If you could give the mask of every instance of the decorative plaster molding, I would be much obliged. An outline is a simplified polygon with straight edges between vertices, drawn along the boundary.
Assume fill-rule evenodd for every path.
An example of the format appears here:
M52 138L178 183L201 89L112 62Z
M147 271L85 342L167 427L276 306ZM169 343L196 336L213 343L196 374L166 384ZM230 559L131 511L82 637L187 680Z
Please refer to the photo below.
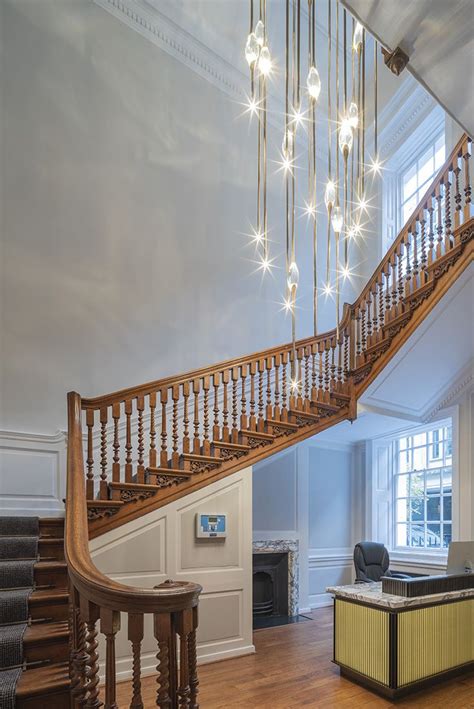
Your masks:
M467 367L459 375L459 372L455 378L444 390L439 400L432 409L426 412L423 418L423 422L431 422L439 412L456 403L457 400L473 389L474 375L474 361L471 361Z

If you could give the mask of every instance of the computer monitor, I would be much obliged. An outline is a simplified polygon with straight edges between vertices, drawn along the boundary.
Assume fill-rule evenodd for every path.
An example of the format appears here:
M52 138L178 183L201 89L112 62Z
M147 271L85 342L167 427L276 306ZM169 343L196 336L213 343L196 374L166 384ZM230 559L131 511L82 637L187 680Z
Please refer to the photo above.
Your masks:
M451 542L449 546L447 569L448 574L474 573L474 541L470 541L468 542Z

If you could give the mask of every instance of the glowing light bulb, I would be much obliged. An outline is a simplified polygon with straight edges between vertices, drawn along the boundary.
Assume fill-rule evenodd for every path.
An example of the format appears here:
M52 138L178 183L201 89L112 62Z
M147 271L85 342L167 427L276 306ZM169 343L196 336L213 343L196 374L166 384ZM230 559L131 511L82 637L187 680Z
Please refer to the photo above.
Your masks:
M344 157L348 156L352 148L353 142L353 138L352 129L348 118L342 120L339 132L339 146L342 153Z
M292 121L295 126L296 127L300 125L302 123L303 119L303 114L300 109L301 108L297 107L293 109L293 116Z
M293 304L290 296L289 296L285 298L283 304L283 309L286 311L284 312L288 312L292 311L293 307Z
M251 68L254 65L258 58L260 47L256 35L252 32L248 36L245 48L245 56L248 63Z
M265 28L263 23L260 19L256 25L254 33L257 41L260 47L263 47L264 43L265 35Z
M344 266L341 270L341 273L344 279L347 279L350 275L350 271L348 267Z
M358 126L359 118L359 114L357 105L355 102L351 102L348 112L348 118L350 125L355 130Z
M267 258L263 257L261 261L260 268L265 273L270 270L271 266L270 262Z
M327 283L324 288L324 294L327 296L331 295L333 291L332 286L329 284L331 283Z
M326 185L324 199L326 207L328 211L332 208L335 202L336 198L336 191L334 182L331 180L329 180Z
M347 234L347 238L351 240L355 239L356 237L356 229L354 225L352 225L348 230Z
M304 212L305 210L306 215L314 217L316 213L316 209L314 205L311 203L306 203Z
M294 289L296 290L298 286L299 280L299 271L296 262L292 261L289 267L288 272L287 284L290 294Z
M333 210L331 218L331 221L334 232L339 233L341 232L343 224L343 217L341 208L337 205Z
M258 106L256 101L252 98L251 97L248 101L248 108L246 112L248 112L252 115L256 115L258 111Z
M260 51L260 54L258 62L258 67L261 74L265 76L269 74L271 70L272 66L271 56L268 47L264 46Z
M378 159L378 157L377 157L373 160L370 170L375 174L380 174L381 170L381 163Z
M254 231L253 236L253 241L258 245L262 243L263 239L263 235L262 233L258 231Z
M366 211L367 213L368 207L368 203L365 198L365 195L364 195L359 198L357 206L360 211Z
M309 71L307 78L307 87L309 96L315 101L317 101L319 97L321 89L321 82L319 74L316 68L312 66Z
M296 379L292 379L290 382L290 390L293 394L294 393L298 391L300 386L300 382Z
M357 21L356 26L354 31L353 42L353 50L355 51L359 51L362 44L363 34L363 26L358 22Z

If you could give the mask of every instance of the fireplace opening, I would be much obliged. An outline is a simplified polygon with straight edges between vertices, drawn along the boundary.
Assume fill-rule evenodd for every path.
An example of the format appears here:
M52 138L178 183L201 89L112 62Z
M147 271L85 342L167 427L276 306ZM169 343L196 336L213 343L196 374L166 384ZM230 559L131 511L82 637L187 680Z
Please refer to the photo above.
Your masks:
M257 553L253 555L253 608L254 628L259 625L259 619L274 617L288 617L288 553Z

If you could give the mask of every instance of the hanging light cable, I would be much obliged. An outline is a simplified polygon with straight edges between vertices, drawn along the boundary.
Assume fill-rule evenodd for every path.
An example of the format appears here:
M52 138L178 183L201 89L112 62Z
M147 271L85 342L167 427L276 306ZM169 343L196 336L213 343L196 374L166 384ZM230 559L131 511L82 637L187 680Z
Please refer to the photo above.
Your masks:
M328 54L327 58L328 68L328 86L327 90L328 94L328 179L325 191L325 204L327 211L327 239L326 262L326 290L330 290L330 271L331 249L331 220L332 212L335 202L335 188L332 176L331 151L332 142L331 125L332 116L331 93L331 60L332 48L331 44L332 32L331 0L328 0Z

